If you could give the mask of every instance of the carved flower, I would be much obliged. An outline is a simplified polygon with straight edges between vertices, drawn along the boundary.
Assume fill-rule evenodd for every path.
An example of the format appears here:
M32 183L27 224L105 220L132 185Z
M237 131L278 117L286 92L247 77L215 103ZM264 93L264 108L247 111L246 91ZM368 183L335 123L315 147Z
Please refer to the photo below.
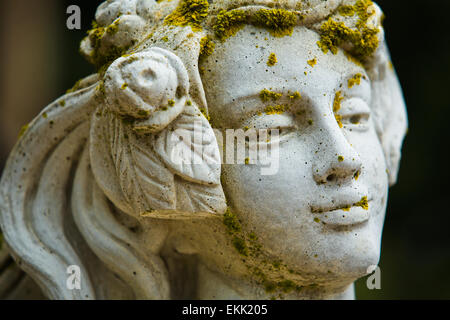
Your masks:
M187 71L179 58L168 51L158 48L152 48L146 51L117 59L108 69L105 76L105 85L106 101L108 108L116 113L133 121L133 127L135 131L145 133L157 132L163 129L177 117L183 111L188 99L189 85Z

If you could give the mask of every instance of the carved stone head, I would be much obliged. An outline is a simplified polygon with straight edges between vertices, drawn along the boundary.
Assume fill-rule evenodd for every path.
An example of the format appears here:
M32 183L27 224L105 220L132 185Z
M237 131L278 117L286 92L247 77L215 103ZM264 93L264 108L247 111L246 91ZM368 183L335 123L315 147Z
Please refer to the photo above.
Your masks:
M401 146L407 125L406 111L401 91L385 44L381 9L369 0L284 0L179 0L111 0L99 6L94 27L81 45L82 52L98 69L98 73L80 81L72 90L51 104L26 128L12 153L1 180L0 223L12 254L51 299L159 299L182 298L217 299L244 298L253 299L352 298L352 283L378 262L389 185L396 183ZM82 273L81 290L69 290L66 285L68 266L78 265Z

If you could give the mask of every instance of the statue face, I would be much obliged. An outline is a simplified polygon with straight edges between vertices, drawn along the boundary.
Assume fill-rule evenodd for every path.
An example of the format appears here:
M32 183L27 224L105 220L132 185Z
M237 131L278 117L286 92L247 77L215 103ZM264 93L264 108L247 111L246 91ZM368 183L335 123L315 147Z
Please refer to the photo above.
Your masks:
M352 279L365 275L368 266L378 264L382 227L384 219L388 187L385 160L371 114L371 84L365 70L349 60L343 52L323 54L316 44L319 39L317 33L302 27L295 28L293 35L275 39L267 31L246 25L237 35L217 44L213 54L201 63L204 70L203 81L213 125L223 129L253 128L257 129L280 128L279 149L279 171L273 175L261 175L261 164L241 165L224 164L222 181L229 205L248 230L256 234L264 248L296 271L327 277L336 274ZM264 88L284 95L276 101L263 102L259 94ZM267 105L289 105L289 110L279 114L266 114ZM361 82L349 88L348 80L358 74L362 75ZM270 53L275 53L278 62L273 66L267 66ZM334 100L341 100L339 112L333 113ZM292 99L288 96L298 90L302 99ZM362 204L366 198L368 202L368 211ZM273 140L267 143L270 150Z

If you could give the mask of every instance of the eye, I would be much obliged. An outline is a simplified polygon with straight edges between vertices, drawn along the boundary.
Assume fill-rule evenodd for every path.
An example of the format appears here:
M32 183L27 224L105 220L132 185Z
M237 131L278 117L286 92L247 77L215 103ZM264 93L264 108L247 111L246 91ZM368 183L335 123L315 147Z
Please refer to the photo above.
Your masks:
M245 122L247 130L254 130L257 138L258 143L271 143L276 141L279 142L285 141L287 137L296 132L296 126L295 121L292 115L286 114L273 114L271 115L264 114L253 117ZM250 138L246 137L246 143L250 142Z
M367 129L368 122L370 118L371 113L369 107L365 101L359 98L350 98L342 103L342 107L339 113L341 117L341 121L345 128L363 130Z

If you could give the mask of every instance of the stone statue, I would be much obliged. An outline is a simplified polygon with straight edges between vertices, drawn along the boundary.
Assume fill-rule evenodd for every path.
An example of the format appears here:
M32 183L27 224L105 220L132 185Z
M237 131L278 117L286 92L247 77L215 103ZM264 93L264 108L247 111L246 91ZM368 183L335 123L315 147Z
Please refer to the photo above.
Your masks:
M93 28L81 45L81 51L98 69L98 73L81 80L68 93L45 108L35 120L24 128L4 170L0 190L1 228L10 254L49 299L353 299L353 281L367 274L367 268L378 263L389 186L396 182L402 142L408 126L402 93L385 44L381 9L370 0L173 0L108 0L99 6ZM262 174L264 156L246 158L242 164L224 161L224 149L236 151L226 132L248 132L244 146L268 150L279 159L274 171ZM73 266L79 270L79 285L71 286L68 279ZM183 154L193 151L193 161L179 161Z

